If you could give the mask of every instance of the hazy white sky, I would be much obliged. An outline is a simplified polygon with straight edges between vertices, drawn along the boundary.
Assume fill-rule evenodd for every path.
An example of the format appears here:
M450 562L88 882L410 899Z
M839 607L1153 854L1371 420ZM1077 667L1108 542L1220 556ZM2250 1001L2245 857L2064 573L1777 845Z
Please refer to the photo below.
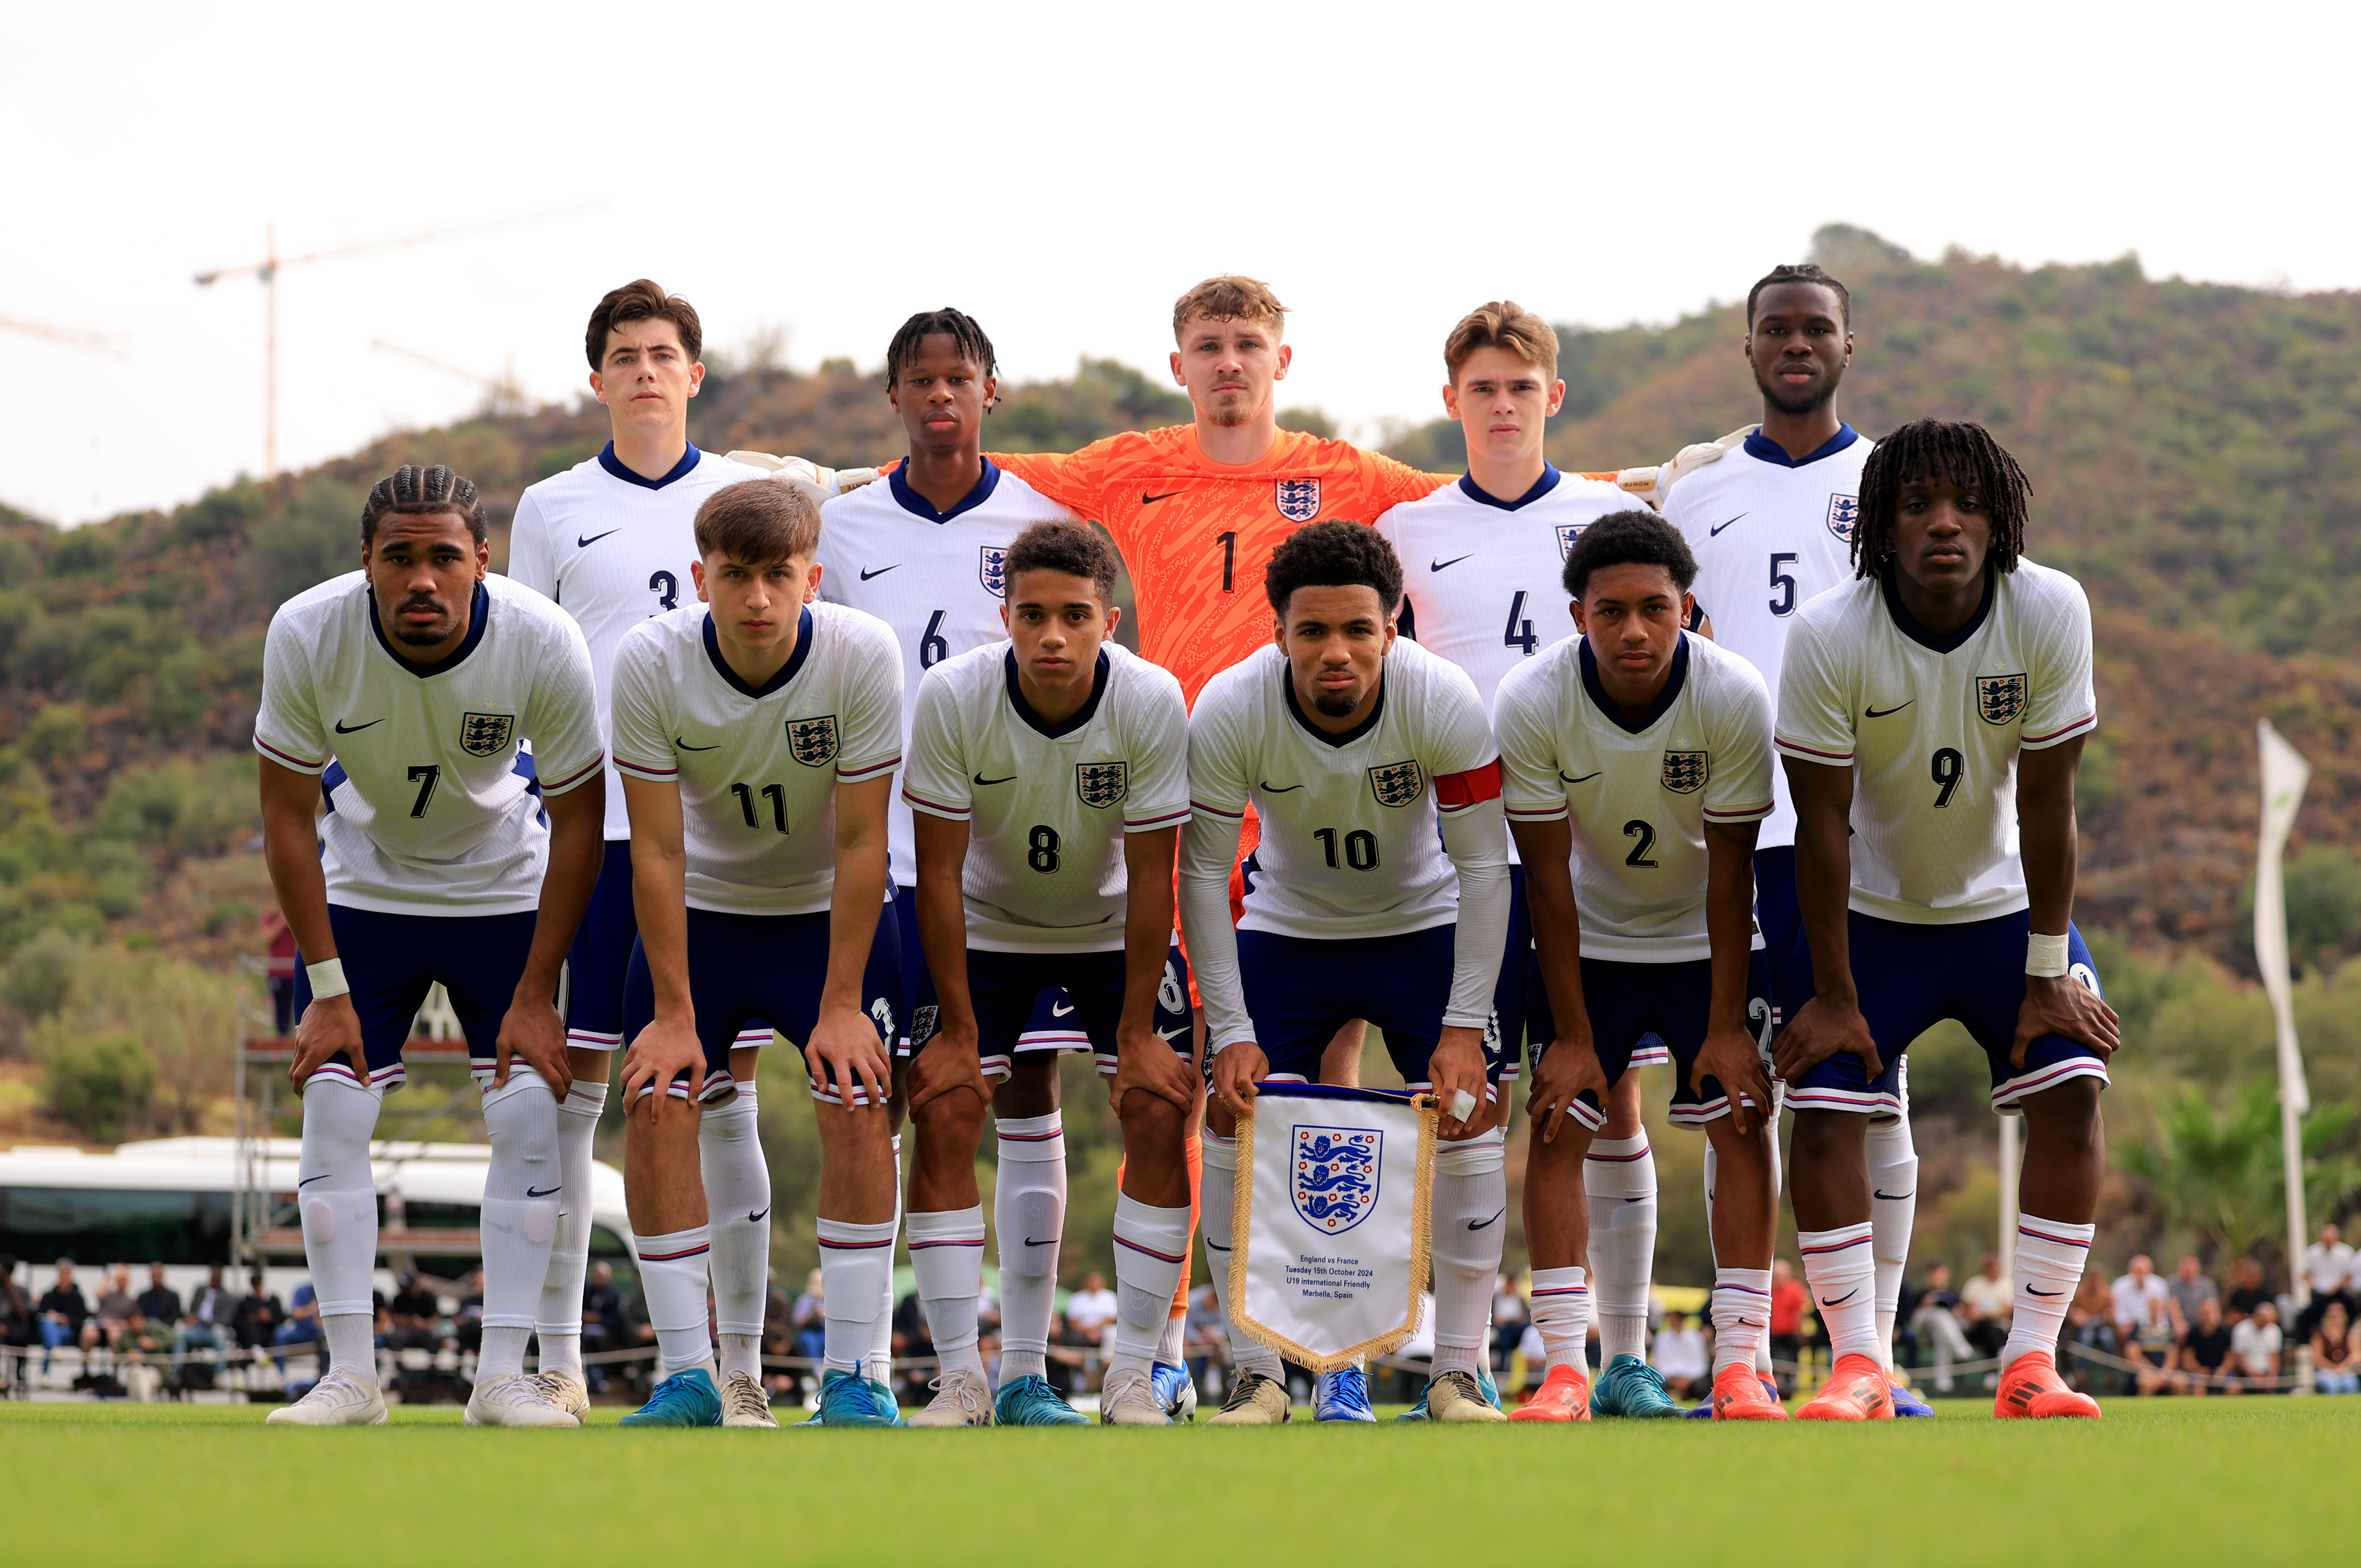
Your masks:
M0 499L63 522L183 499L261 465L262 292L250 279L196 289L195 271L256 260L270 221L287 255L604 200L598 213L467 239L291 269L281 281L280 461L301 467L389 431L462 415L479 395L470 384L370 346L379 338L556 397L582 386L581 323L604 289L643 274L693 299L717 347L785 327L792 364L849 355L868 367L908 312L952 302L985 323L1011 376L1063 375L1084 352L1160 367L1175 294L1225 269L1268 278L1291 308L1297 369L1282 394L1369 431L1381 417L1436 414L1440 338L1466 307L1506 294L1559 321L1655 323L1736 295L1828 220L1857 222L1928 256L1951 244L2032 263L2139 254L2151 273L2322 290L2361 286L2361 226L2342 197L2356 23L2351 6L2014 4L1888 6L1456 5L1061 5L1004 4L28 7L8 21L9 225L0 254L0 316L126 334L119 360L0 330Z

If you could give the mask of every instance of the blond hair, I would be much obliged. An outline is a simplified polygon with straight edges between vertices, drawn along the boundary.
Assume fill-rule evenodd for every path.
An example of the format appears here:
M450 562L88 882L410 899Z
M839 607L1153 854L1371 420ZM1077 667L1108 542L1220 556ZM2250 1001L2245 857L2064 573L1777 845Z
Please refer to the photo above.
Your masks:
M1460 370L1474 352L1486 347L1501 347L1541 370L1547 379L1555 380L1560 343L1554 331L1544 320L1510 300L1487 302L1462 318L1447 338L1444 351L1448 378L1455 386Z
M1283 333L1286 310L1267 283L1246 276L1225 274L1204 280L1180 297L1173 309L1173 329L1177 344L1190 321L1202 317L1215 321L1269 322L1275 334Z

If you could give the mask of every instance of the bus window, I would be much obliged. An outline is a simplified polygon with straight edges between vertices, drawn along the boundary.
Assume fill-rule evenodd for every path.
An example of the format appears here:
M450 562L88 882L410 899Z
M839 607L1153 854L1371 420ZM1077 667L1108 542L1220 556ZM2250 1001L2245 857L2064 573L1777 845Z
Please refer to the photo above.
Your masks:
M0 1252L41 1261L68 1256L88 1268L116 1261L161 1262L170 1265L229 1264L231 1199L229 1193L14 1187L0 1189Z

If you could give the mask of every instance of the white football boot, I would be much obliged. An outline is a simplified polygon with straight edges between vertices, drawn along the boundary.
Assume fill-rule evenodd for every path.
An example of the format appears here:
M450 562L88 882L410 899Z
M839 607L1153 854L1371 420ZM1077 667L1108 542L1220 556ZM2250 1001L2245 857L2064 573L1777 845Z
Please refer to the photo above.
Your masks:
M986 1381L972 1370L961 1369L947 1374L929 1385L936 1390L934 1398L922 1409L906 1418L907 1426L942 1428L989 1426L994 1424L994 1393Z
M771 1411L768 1396L755 1377L744 1372L733 1372L724 1379L720 1390L723 1412L722 1426L730 1428L766 1428L775 1430L779 1424Z
M1099 1412L1102 1425L1166 1427L1174 1424L1174 1418L1158 1392L1153 1378L1148 1374L1127 1369L1109 1375L1103 1387Z
M466 1424L478 1426L538 1427L576 1427L581 1424L577 1418L556 1404L535 1378L520 1373L477 1384L467 1405L464 1418Z
M579 1420L586 1416L590 1407L588 1390L584 1383L566 1372L553 1369L532 1374L532 1378L553 1405Z
M266 1424L324 1426L346 1425L387 1425L388 1410L379 1386L345 1369L324 1375L300 1400L269 1412Z

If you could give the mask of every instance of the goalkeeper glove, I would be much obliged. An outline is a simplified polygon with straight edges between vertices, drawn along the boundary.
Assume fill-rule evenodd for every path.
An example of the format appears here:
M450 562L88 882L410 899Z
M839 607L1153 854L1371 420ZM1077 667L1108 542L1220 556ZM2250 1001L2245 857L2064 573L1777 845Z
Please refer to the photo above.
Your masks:
M875 480L880 476L874 467L831 469L797 456L781 457L752 451L732 451L727 455L730 460L767 471L771 477L803 493L817 506L830 498Z
M1616 483L1628 493L1661 512L1673 486L1682 477L1714 462L1741 444L1760 425L1751 425L1730 433L1714 442L1691 444L1681 449L1670 462L1659 466L1627 468L1616 475Z

